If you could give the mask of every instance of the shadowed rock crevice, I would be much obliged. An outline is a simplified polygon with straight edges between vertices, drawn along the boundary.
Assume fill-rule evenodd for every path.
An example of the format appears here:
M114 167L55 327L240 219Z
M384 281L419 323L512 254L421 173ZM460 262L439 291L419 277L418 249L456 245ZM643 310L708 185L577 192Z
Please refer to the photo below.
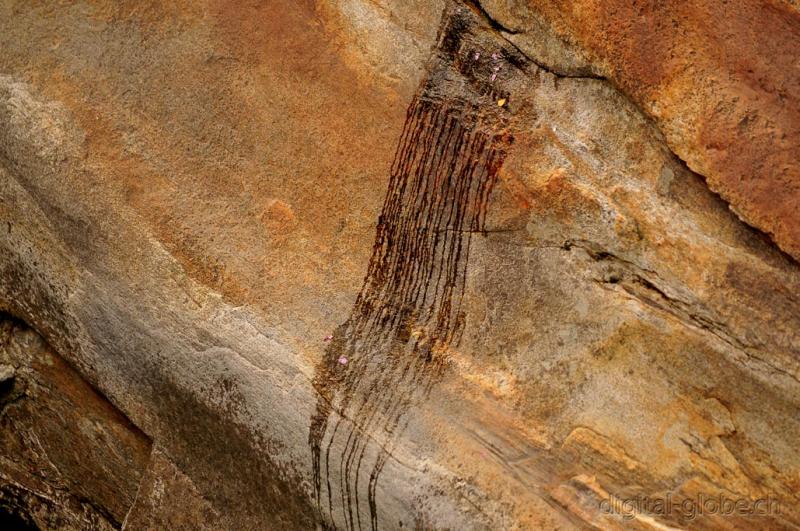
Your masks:
M5 378L3 384L0 438L0 502L10 514L15 514L33 528L50 529L119 529L134 499L149 454L151 441L101 395L97 392L32 330L24 323L0 313L0 362Z

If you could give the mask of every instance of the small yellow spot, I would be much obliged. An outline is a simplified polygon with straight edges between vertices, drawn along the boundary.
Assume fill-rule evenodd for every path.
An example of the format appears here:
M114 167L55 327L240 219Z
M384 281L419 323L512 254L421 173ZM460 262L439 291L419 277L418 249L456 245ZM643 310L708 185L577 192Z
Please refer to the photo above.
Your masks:
M499 107L503 107L507 101L506 98L502 98L498 100L497 99L497 104Z

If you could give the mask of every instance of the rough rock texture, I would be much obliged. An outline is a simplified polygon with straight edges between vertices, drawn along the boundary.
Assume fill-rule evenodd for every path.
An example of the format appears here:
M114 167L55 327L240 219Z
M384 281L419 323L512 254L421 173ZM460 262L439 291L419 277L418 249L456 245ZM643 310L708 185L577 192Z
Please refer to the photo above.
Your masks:
M36 333L13 320L3 319L0 323L0 361L5 370L0 399L2 430L0 442L0 494L6 512L16 514L30 525L46 529L111 529L119 527L134 499L148 459L151 442L44 343Z
M215 530L221 528L218 512L199 493L191 480L178 470L174 464L162 450L155 447L146 475L142 480L135 502L131 507L121 528L128 530L147 529L192 530Z
M800 10L795 2L776 0L693 0L678 2L595 0L480 0L482 6L514 42L538 41L543 18L550 34L564 43L561 48L580 50L566 55L571 59L575 54L591 65L591 72L608 78L658 124L669 147L695 171L705 176L711 189L720 194L745 221L772 235L783 250L800 259L800 108ZM550 63L558 69L561 57ZM548 42L548 49L559 49Z
M797 528L800 524L800 267L798 263L798 10L793 3L667 3L520 1L275 0L268 2L2 2L0 14L0 310L13 314L13 359L0 360L3 381L35 381L44 391L3 407L3 441L21 441L0 463L2 505L43 527L154 529L366 529ZM49 459L62 474L42 481L43 453L6 426L21 421L30 433L52 433L52 413L64 406L122 444L111 456L91 432L76 431ZM739 501L736 513L697 507L703 498ZM673 500L669 510L635 501Z

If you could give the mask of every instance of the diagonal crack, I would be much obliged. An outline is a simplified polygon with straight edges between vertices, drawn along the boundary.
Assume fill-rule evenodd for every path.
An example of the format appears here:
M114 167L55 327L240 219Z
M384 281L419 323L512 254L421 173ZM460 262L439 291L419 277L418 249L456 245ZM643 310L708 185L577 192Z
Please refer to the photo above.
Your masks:
M558 78L565 79L594 79L603 80L607 79L599 75L583 74L570 74L545 64L538 59L523 51L520 47L507 37L507 35L516 35L525 33L524 31L509 29L493 17L483 6L479 0L464 0L464 3L481 15L484 20L497 35L511 46L520 54L540 69Z
M536 249L555 249L568 252L578 248L586 253L589 258L595 261L613 261L621 266L624 273L609 280L595 279L598 284L618 284L626 294L654 309L668 314L686 325L711 335L748 359L762 365L777 374L787 377L795 383L800 383L800 379L794 370L781 368L758 354L758 348L743 341L723 323L717 321L710 315L703 315L702 308L696 308L692 303L672 296L659 287L661 279L656 271L647 269L632 261L601 248L597 243L584 240L566 240L560 246L556 244L529 246Z

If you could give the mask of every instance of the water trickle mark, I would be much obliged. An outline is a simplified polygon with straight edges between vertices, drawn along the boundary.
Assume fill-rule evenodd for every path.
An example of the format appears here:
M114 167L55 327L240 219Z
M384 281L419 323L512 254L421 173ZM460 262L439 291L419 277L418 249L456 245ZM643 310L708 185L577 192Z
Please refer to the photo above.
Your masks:
M488 77L477 63L482 54L462 38L470 28L470 17L454 16L446 20L431 72L411 103L390 172L388 189L378 222L373 252L361 290L348 319L334 332L316 372L314 384L320 395L311 423L309 442L312 453L315 491L319 509L332 523L343 521L347 529L377 528L378 514L376 495L379 476L391 455L396 438L405 426L404 413L412 405L424 399L445 370L449 347L459 344L466 317L462 307L470 246L473 235L484 230L488 202L500 168L513 139L507 131L507 110L495 102L509 96L487 83ZM442 87L450 75L463 78L466 93L451 96ZM362 506L366 500L370 523L362 522Z

